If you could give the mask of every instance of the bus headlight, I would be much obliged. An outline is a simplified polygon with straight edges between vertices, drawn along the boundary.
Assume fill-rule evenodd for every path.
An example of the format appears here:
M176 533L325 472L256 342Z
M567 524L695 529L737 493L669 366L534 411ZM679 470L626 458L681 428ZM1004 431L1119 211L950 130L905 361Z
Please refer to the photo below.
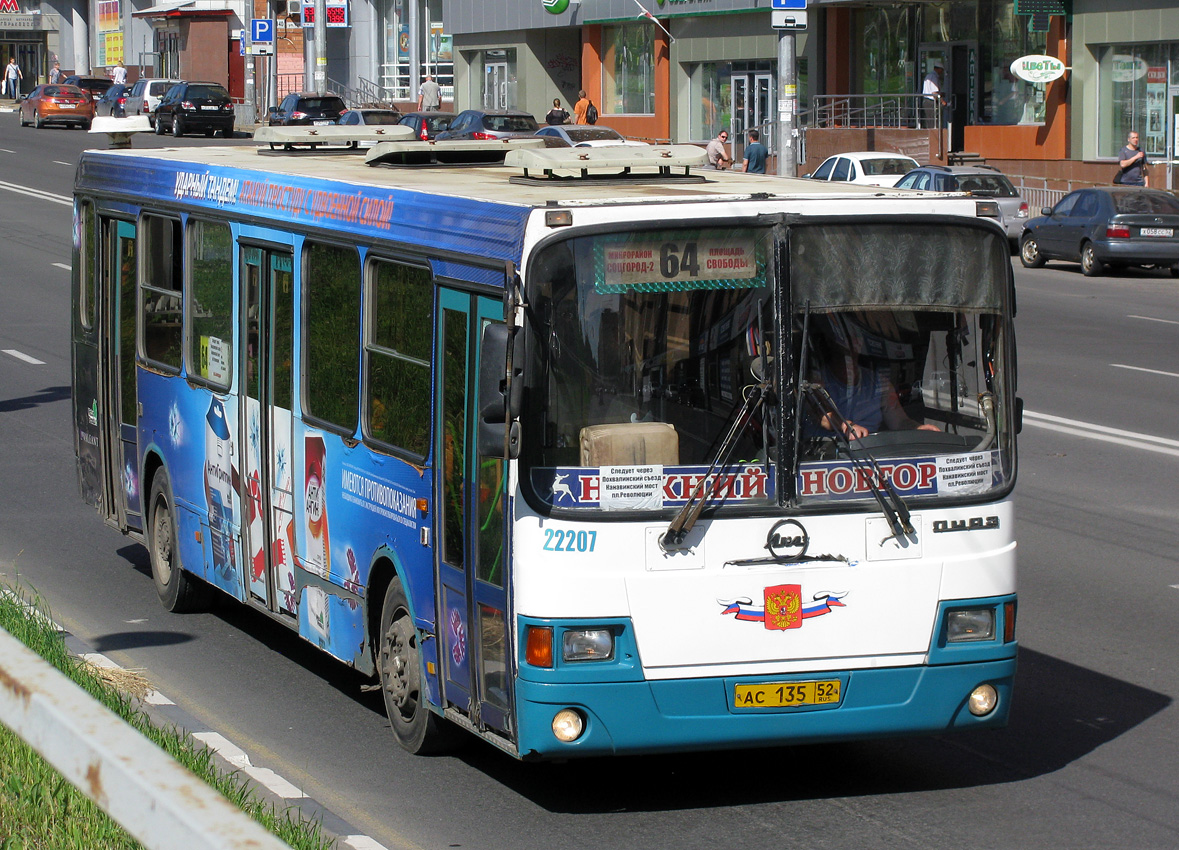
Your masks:
M560 742L567 743L574 741L581 736L585 728L585 720L579 712L570 708L566 708L559 711L554 717L552 723L552 730L554 735Z
M995 614L992 608L972 609L949 610L946 615L946 638L948 643L992 640L995 635Z
M606 628L591 628L565 631L563 637L563 661L588 661L609 660L614 657L614 642L612 630Z
M968 707L971 714L980 717L985 716L993 711L998 703L998 692L991 684L983 684L976 687L971 693L968 700Z

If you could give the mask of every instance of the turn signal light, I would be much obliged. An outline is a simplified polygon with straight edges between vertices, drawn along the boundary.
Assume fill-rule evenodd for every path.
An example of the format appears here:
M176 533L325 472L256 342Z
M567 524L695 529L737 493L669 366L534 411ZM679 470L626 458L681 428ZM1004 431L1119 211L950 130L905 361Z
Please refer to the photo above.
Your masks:
M1015 640L1016 616L1016 603L1013 601L1004 603L1004 633L1003 638L1005 643L1009 643Z
M553 628L549 626L535 626L529 625L527 629L525 660L530 664L537 667L550 668L554 667L553 634Z

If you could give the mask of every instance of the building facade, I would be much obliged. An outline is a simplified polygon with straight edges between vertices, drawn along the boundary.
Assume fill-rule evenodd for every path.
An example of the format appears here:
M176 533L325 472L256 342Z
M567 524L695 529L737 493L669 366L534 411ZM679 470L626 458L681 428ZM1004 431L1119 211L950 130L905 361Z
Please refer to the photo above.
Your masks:
M90 67L90 50L87 8L83 0L0 0L0 64L7 65L10 58L15 57L23 75L22 92L27 93L40 82L45 82L54 61L60 61L63 73L88 72Z

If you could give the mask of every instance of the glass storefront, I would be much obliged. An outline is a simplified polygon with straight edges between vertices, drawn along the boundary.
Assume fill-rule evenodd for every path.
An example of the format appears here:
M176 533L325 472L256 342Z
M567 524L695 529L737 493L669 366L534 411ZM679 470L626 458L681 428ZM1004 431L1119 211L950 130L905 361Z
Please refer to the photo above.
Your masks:
M472 107L488 110L518 109L517 48L500 48L474 52L470 54L469 96Z
M654 55L654 29L647 21L639 23L603 27L603 112L614 114L628 114L649 115L655 112Z
M712 139L723 129L727 130L741 146L747 129L758 128L762 134L762 141L773 150L772 139L774 128L776 100L774 96L777 62L770 60L743 62L705 62L684 66L689 82L690 138L696 142ZM807 109L807 60L800 55L796 61L799 111Z
M1102 45L1099 49L1098 94L1098 156L1116 158L1130 131L1139 132L1142 148L1150 159L1163 159L1167 151L1168 83L1179 86L1179 44L1169 43L1141 44L1143 43Z

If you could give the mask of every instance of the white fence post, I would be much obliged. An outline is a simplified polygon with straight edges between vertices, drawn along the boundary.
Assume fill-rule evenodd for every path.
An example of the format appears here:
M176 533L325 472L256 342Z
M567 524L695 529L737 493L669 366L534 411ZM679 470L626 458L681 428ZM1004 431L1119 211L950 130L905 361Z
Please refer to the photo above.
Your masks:
M23 739L70 782L105 811L148 850L289 850L288 846L206 784L4 630L0 629L0 721Z

